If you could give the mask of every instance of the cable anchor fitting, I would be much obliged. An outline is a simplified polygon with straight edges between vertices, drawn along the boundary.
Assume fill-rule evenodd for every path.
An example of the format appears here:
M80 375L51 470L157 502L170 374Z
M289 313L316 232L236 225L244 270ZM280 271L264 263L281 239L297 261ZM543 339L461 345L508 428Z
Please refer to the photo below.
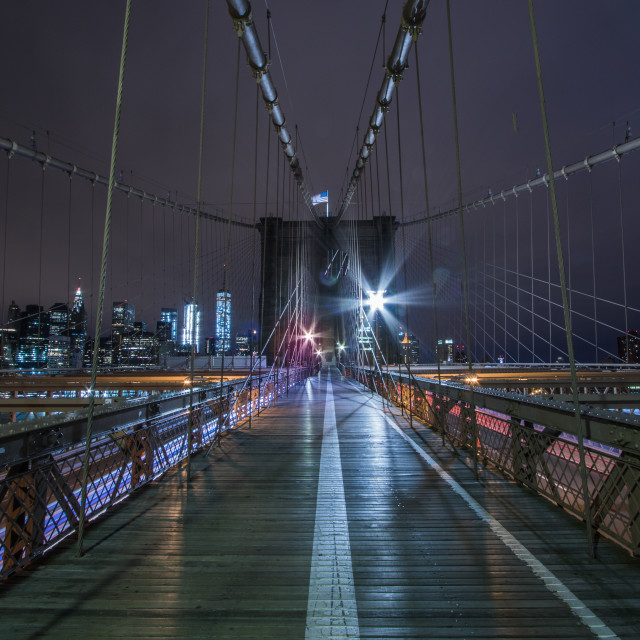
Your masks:
M14 141L12 141L11 147L7 152L8 161L9 160L11 160L14 156L17 151L18 151L19 147L18 143Z
M238 37L242 37L247 26L251 26L253 24L251 11L245 16L236 18L232 18L232 25L238 36Z

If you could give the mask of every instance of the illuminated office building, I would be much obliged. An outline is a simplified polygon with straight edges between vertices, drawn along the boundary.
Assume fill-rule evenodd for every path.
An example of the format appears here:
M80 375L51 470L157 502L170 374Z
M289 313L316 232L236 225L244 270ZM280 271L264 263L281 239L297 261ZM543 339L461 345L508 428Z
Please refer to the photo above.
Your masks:
M47 314L43 312L42 307L37 305L27 305L26 309L22 316L21 328L18 349L16 356L16 360L19 367L28 368L42 368L46 366L47 362L47 352L49 331L49 327L47 319Z
M72 352L72 359L78 357L82 360L86 342L88 337L87 332L87 313L84 305L82 292L79 286L76 291L70 314L69 323L69 335L71 339L71 343L70 347Z
M69 322L69 311L67 305L63 303L55 303L50 307L49 316L49 332L50 336L62 335L66 335Z
M230 353L231 347L231 294L229 291L219 290L216 297L216 354L219 355Z
M122 345L124 335L132 331L134 327L135 315L135 309L134 305L125 301L113 302L111 333L112 341L112 365L126 364L122 352Z
M439 339L437 342L437 357L440 363L444 363L446 364L454 362L454 352L453 339Z
M184 319L182 335L182 345L190 347L194 345L197 353L200 349L200 320L201 313L197 304L191 303L186 303L184 307Z
M178 329L178 313L177 309L173 308L162 308L160 322L169 323L170 327L170 333L167 339L177 343Z
M236 354L240 356L250 356L250 334L236 334Z

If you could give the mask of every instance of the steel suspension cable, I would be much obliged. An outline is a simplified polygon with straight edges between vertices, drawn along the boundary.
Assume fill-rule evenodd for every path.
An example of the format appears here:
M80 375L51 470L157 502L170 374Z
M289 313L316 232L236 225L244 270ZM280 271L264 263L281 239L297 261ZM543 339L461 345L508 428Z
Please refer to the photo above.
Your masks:
M80 511L78 523L78 543L77 552L79 557L83 555L83 547L87 493L88 471L94 409L99 349L99 342L102 322L108 253L110 242L110 236L112 205L115 182L116 161L122 103L125 68L132 0L127 0L125 14L116 103L108 187L103 240L99 291L92 362L87 424L86 442L83 466Z
M203 60L201 86L201 108L199 134L198 165L196 202L196 223L194 249L194 262L192 308L191 319L191 344L190 367L189 404L189 414L187 438L187 454L186 471L187 481L191 480L191 458L194 422L193 417L194 410L193 405L195 362L196 351L198 347L196 339L196 319L198 312L197 286L198 282L198 264L200 257L200 226L201 222L200 213L202 194L202 184L204 141L206 118L207 58L209 39L209 26L210 0L207 0L205 15L203 46Z
M396 113L398 144L398 160L399 176L400 198L400 210L402 224L405 220L404 215L404 198L403 179L402 156L401 130L400 109L400 92L398 87L396 90ZM403 259L402 257L404 288L406 297L408 292L407 273L407 262L406 239L405 229L402 225L402 241ZM409 347L409 357L405 359L409 377L409 415L411 427L413 424L412 396L411 387L412 377L410 365L411 355L411 350ZM409 330L409 305L405 298L405 326L407 338ZM400 355L401 359L405 354ZM398 370L401 371L400 365Z
M227 325L231 326L228 317L229 312L228 293L228 274L230 254L231 238L231 221L233 216L234 202L235 172L235 164L237 140L237 132L239 89L240 57L241 45L241 34L239 33L237 49L234 112L234 120L232 138L231 179L230 183L229 212L227 227L227 234L225 256L223 267L223 291L224 301L222 349L221 369L220 378L220 406L222 409L222 399L225 363L226 341ZM220 429L217 433L218 439L220 435Z
M69 323L69 309L71 301L71 278L70 274L71 266L71 226L72 204L72 174L69 174L68 206L67 213L68 222L67 235L67 278L66 295L65 299L67 303L67 328Z
M38 291L38 348L35 354L35 362L36 368L39 368L40 354L41 345L40 341L43 318L41 301L42 289L43 240L44 234L44 211L45 189L45 169L46 165L43 164L41 178L40 218L39 231L39 248Z
M428 243L429 265L431 274L432 294L432 302L436 351L437 379L438 384L437 389L438 398L442 395L441 380L442 373L441 368L440 355L438 352L438 345L439 331L437 305L437 292L434 267L432 222L430 216L429 190L428 185L426 153L423 109L421 85L421 77L419 64L418 43L414 42L414 49L416 69L421 145L425 202L425 206L427 213L427 235ZM436 412L436 402L433 398L433 413L436 418L442 420L440 425L443 445L445 440L445 426L444 417Z
M580 413L577 376L574 354L570 314L568 302L562 246L557 207L549 131L547 119L546 107L533 4L532 0L528 0L530 22L538 88L546 157L549 176L549 186L552 204L555 238L562 297L568 353L570 364L573 401L577 433L584 506L584 514L587 531L588 553L591 558L595 555L592 525L590 496L588 490L583 428Z
M250 392L249 429L252 425L252 418L254 409L253 394L253 372L254 366L253 357L255 348L253 340L255 321L255 278L256 256L257 251L256 246L256 239L255 234L252 243L251 289L251 326L249 336L250 360ZM256 227L257 213L257 186L258 164L258 145L259 123L259 87L256 85L255 122L254 163L253 200L253 226Z
M454 61L451 19L450 0L446 1L447 16L447 23L452 101L456 163L457 185L457 194L462 250L462 276L464 303L464 310L466 333L466 341L468 346L467 357L469 373L469 377L473 378L473 370L470 337L469 310L468 281L468 273L465 232L463 210L461 170L458 120ZM478 479L478 441L477 424L474 405L473 383L470 383L471 391L471 419L473 432L474 476Z
M593 184L592 175L590 171L589 176L589 211L590 221L591 243L592 280L593 286L594 331L596 354L595 362L599 362L598 335L597 308L596 268L595 257L595 239L594 232L593 209Z
M8 235L7 231L8 225L9 197L11 158L7 155L7 164L5 180L4 216L3 235L4 239L3 246L3 272L2 291L0 313L0 327L5 326L4 320L6 279L7 251ZM3 330L2 337L2 352L0 352L0 362L4 357L4 339L5 333Z
M620 230L621 257L622 267L622 279L624 310L625 334L625 352L627 364L630 362L630 339L628 319L627 281L625 253L625 237L624 228L622 182L622 170L619 162L618 165L618 184L619 206Z

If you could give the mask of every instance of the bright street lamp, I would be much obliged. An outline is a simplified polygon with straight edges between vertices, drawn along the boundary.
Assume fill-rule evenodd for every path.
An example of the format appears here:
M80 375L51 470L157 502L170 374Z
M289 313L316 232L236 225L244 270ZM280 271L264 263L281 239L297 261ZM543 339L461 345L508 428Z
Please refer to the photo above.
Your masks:
M374 313L383 309L384 307L384 295L386 292L386 290L379 290L375 291L367 291L368 298L367 302L370 310Z

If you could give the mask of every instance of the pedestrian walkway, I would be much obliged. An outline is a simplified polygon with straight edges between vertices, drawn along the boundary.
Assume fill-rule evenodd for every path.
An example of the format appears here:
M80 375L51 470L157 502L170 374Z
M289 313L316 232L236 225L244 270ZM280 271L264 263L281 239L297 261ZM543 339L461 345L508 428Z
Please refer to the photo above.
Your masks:
M114 638L314 639L319 638L640 638L640 563L615 546L600 540L597 560L587 558L584 526L557 507L483 470L478 484L466 459L421 425L412 430L396 409L383 409L380 399L340 376L336 369L325 368L247 426L226 435L208 457L194 457L191 483L181 470L146 488L87 531L85 556L77 559L72 541L0 587L0 611L3 639L60 638L64 640Z

